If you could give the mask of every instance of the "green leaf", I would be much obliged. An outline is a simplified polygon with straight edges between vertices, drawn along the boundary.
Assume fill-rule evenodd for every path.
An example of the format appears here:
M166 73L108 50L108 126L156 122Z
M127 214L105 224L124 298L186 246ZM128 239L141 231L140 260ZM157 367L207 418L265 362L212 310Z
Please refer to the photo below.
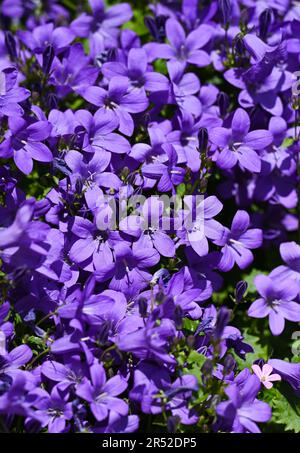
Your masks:
M41 338L33 336L30 336L27 341L29 341L27 342L31 344L40 345L38 346L44 345L44 340Z
M265 400L271 405L272 409L272 422L286 426L285 427L285 431L292 431L296 433L300 433L300 401L287 386L283 384L279 389L272 388L271 391L266 391L267 394Z
M166 65L166 61L161 59L157 59L153 64L155 71L166 75L168 74L167 66Z
M198 325L199 325L199 321L194 321L190 319L186 318L184 318L183 323L183 328L192 332L196 332L194 331L196 330Z
M280 147L287 148L292 145L293 145L294 141L295 140L291 137L286 137L283 141L281 145L282 146Z
M176 192L178 196L183 197L185 195L186 191L186 187L184 183L182 183L178 185L176 189Z
M144 23L144 16L143 11L141 11L137 9L136 8L133 12L133 20L129 21L122 26L123 29L130 29L134 31L137 35L142 36L148 34L149 32L147 28Z
M188 357L187 358L187 362L188 366L183 370L184 374L191 374L195 376L198 380L200 383L201 381L201 377L202 373L201 372L201 368L204 363L207 359L203 354L200 354L196 351L191 351Z

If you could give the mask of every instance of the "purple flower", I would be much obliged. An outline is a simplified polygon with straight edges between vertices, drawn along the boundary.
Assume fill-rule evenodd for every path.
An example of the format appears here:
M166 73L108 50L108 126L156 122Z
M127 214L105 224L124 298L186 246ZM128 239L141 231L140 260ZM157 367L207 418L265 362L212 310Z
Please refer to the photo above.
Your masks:
M72 403L68 402L69 396L68 392L63 393L63 392L59 390L58 386L55 386L52 390L50 396L45 390L41 396L40 400L34 405L37 409L34 415L39 421L43 427L47 427L49 433L59 433L64 432L67 430L66 426L68 421L72 418L73 414L72 409Z
M147 414L158 414L162 412L163 408L163 398L168 400L165 406L165 410L171 411L173 416L177 415L180 422L187 425L197 422L197 417L193 411L188 409L187 404L187 398L191 399L192 391L196 391L198 387L195 376L187 375L177 379L172 384L167 370L149 362L143 361L139 365L135 371L134 376L134 383L130 395L131 400L137 402L141 405L142 411Z
M299 286L300 282L300 247L297 243L293 242L288 242L280 244L280 251L281 257L285 263L285 265L282 265L276 268L271 272L270 277L276 280L282 281L291 280L295 281ZM300 287L298 292L300 295Z
M253 262L253 255L250 249L254 249L259 248L262 244L262 230L258 229L249 229L250 218L247 212L239 210L235 215L232 221L231 230L225 228L223 237L215 243L223 246L221 250L222 256L219 264L219 268L224 271L228 271L232 269L235 263L242 269L247 267Z
M93 117L87 110L79 110L75 113L75 117L79 124L85 129L86 133L82 134L82 149L87 152L93 153L97 153L108 165L110 161L111 152L119 154L130 152L130 144L123 136L112 132L118 127L119 123L118 119L114 114L112 110L105 110L99 109Z
M298 292L298 287L296 283L291 280L287 280L280 282L263 275L260 275L255 278L255 284L259 293L262 297L253 302L248 311L248 315L257 318L263 318L269 315L269 323L271 331L273 335L279 335L284 331L285 319L295 322L300 322L300 304L295 302Z
M232 68L225 72L224 76L227 81L236 87L242 90L239 96L239 103L244 108L250 108L258 104L265 110L273 115L281 116L283 112L283 104L279 94L291 88L292 86L292 73L286 69L286 65L285 60L287 59L286 44L284 42L274 47L269 46L254 34L246 34L243 39L243 43L249 53L254 60L252 65L248 69L240 68Z
M54 28L54 23L48 23L34 28L32 32L31 31L23 30L18 32L18 36L23 43L32 51L37 54L41 54L50 43L55 50L56 54L60 53L62 51L72 42L75 37L74 33L69 28L65 27L60 27Z
M40 393L38 390L30 392L28 392L28 380L27 382L28 375L26 372L20 371L16 371L14 375L11 383L8 383L8 390L4 394L0 393L0 413L5 416L10 415L14 416L15 415L26 417L30 416L34 417L35 413L33 407L34 403L39 401L40 397Z
M234 114L231 125L231 129L220 127L212 128L209 135L211 142L216 145L220 151L216 161L218 166L223 169L229 169L235 166L238 161L240 166L250 171L259 173L261 169L261 159L255 150L262 150L272 143L273 137L270 131L264 130L254 130L249 132L250 128L250 119L246 111L240 108L239 107Z
M42 365L41 371L43 375L52 381L57 382L57 388L63 391L67 390L69 387L79 385L86 373L86 367L80 363L80 360L73 359L66 366L58 362L53 360L45 361Z
M0 71L0 114L10 116L18 116L23 115L23 108L18 104L26 99L30 96L30 91L22 87L15 86L17 82L17 78L18 74L16 69L13 67L9 67Z
M59 96L65 96L74 90L74 91L78 90L79 91L87 87L95 84L99 70L90 64L90 57L85 55L83 47L81 43L77 43L68 48L68 54L64 56L62 62L56 61L56 62L50 81L54 83ZM76 60L76 66L74 63Z
M257 400L256 396L260 388L260 380L254 375L252 375L240 386L234 383L228 386L225 390L225 392L229 399L229 401L218 404L216 411L222 421L222 425L223 429L239 433L247 432L258 433L260 431L256 423L259 422L267 422L271 417L271 409L267 403Z
M268 362L279 375L292 386L297 396L300 397L300 363L290 363L282 360L276 359L270 359Z
M138 88L129 89L129 82L128 77L118 76L112 78L109 83L108 91L96 86L91 86L84 89L80 90L80 94L89 102L94 105L100 107L99 111L105 111L106 109L112 112L118 121L119 131L129 136L131 136L135 127L130 113L138 113L144 111L148 106L148 101L144 91Z
M91 430L96 433L129 433L137 431L139 424L139 418L137 415L121 416L117 413L110 411L108 417L108 421L104 421Z
M118 291L124 292L125 294L132 295L136 294L139 290L144 289L151 280L151 274L144 269L153 266L159 262L160 256L156 249L151 247L146 247L144 241L140 240L132 245L132 248L124 242L120 242L115 245L114 250L115 261L111 266L103 265L101 269L97 268L97 278L101 280L113 277L112 278L108 288Z
M197 215L195 220L192 219L191 225L186 228L177 231L177 234L181 239L180 243L185 243L190 245L199 256L206 256L209 250L208 238L214 241L220 240L223 236L224 232L224 228L220 223L213 219L222 209L223 205L215 196L210 196L202 201L196 208L196 213ZM194 213L192 209L191 214Z
M127 65L117 61L105 63L102 68L102 72L107 79L110 80L116 76L123 76L128 78L133 88L134 87L140 88L144 87L145 91L154 92L168 91L169 87L169 81L164 75L157 72L148 70L147 57L145 50L142 48L131 48L127 57Z
M92 257L92 260L95 268L106 266L108 267L112 265L113 259L111 248L109 245L109 241L110 233L105 231L99 231L96 225L87 219L76 216L70 230L79 238L75 241L70 250L69 255L72 260L77 263L82 263Z
M114 45L119 31L117 27L130 20L132 16L132 11L130 5L126 3L122 3L106 8L103 0L88 0L92 11L92 16L85 13L82 14L71 23L71 30L76 33L77 36L82 37L89 37L90 32L94 34L94 38L111 45Z
M170 100L172 103L176 103L182 110L186 110L191 113L197 118L201 114L202 108L200 100L194 95L199 92L200 88L200 83L198 78L192 73L184 73L184 69L182 67L178 62L174 61L170 61L167 65L170 78L171 79Z
M159 363L162 364L166 363L173 366L176 362L175 358L168 351L169 345L176 332L174 324L168 319L162 319L160 325L156 326L153 320L149 319L146 326L142 327L136 323L132 322L129 326L124 325L120 328L119 337L117 341L118 346L121 351L130 351L135 356L141 359L145 359L154 360Z
M144 47L148 55L148 60L151 61L158 58L177 60L184 69L187 63L201 67L206 66L210 63L210 57L204 50L200 50L210 41L214 30L209 25L203 24L186 36L184 29L178 21L173 19L169 19L166 23L166 34L170 44L152 43L146 44Z
M121 376L117 375L107 380L103 366L99 364L95 363L90 368L91 381L86 379L82 383L78 385L76 393L78 396L87 401L93 414L97 421L102 421L112 412L122 416L126 416L128 412L128 407L124 400L116 397L121 394L122 394L127 387L127 383Z
M171 144L165 144L161 147L168 157L168 161L163 163L158 162L156 163L149 163L142 166L142 174L147 178L151 179L158 180L157 188L162 192L167 192L172 191L174 194L176 191L174 187L184 182L184 177L186 172L185 169L177 165L178 161L178 157L175 149ZM133 154L141 144L139 145L135 145L136 147Z
M120 222L120 230L135 237L142 238L141 240L145 244L149 243L149 249L153 247L163 256L170 257L174 257L175 253L175 246L173 241L162 227L164 220L162 216L163 210L163 203L155 198L149 198L143 203L141 215L134 216L132 215L126 218Z
M5 134L5 139L0 146L0 157L7 158L13 157L15 164L23 173L27 174L31 173L33 166L33 160L47 163L53 161L53 155L49 148L42 142L49 137L51 130L51 124L46 121L40 121L29 123L22 118L9 117L9 126L10 130Z
M0 377L1 379L4 375L8 375L14 377L18 369L30 361L32 357L32 352L30 348L26 345L20 345L9 352L1 351L5 353L0 355Z

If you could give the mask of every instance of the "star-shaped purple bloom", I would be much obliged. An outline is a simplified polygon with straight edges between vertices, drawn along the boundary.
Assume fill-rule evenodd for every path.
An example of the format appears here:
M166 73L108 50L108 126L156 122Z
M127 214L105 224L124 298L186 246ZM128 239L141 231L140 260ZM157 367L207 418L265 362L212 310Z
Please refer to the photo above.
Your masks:
M128 407L125 401L116 397L125 391L127 387L127 382L121 376L117 375L107 380L103 366L94 362L90 369L91 381L87 379L77 386L76 394L88 402L92 412L97 421L102 421L107 417L110 411L116 412L120 415L127 415L128 411Z
M262 234L262 230L257 228L249 229L250 219L249 215L246 211L238 210L232 221L231 229L225 228L223 238L215 244L224 246L221 248L222 256L218 267L224 271L228 271L232 269L235 263L242 269L243 269L249 266L253 260L253 255L250 249L255 249L260 247L263 239Z
M130 113L139 113L145 110L148 106L148 100L144 91L138 88L129 88L129 78L121 76L116 76L111 79L109 83L108 90L95 86L90 86L80 91L80 93L87 101L96 106L100 107L100 111L110 110L118 120L119 131L131 137L134 129L134 123Z
M216 410L218 415L224 422L224 429L239 433L247 432L258 433L260 431L256 423L259 422L267 422L271 417L271 409L267 403L257 400L256 396L260 388L260 382L256 375L252 375L240 386L235 383L228 386L225 390L225 392L229 399L229 402L223 402L218 405Z
M49 148L42 142L49 137L51 130L51 124L46 121L40 121L29 123L23 118L9 117L9 131L5 134L5 139L0 146L0 157L7 158L13 157L15 164L23 173L27 174L31 173L33 166L33 159L40 162L50 163L53 159L53 155Z
M262 150L272 143L273 137L271 132L266 130L254 130L249 132L251 123L249 116L245 110L238 108L234 114L232 119L231 128L219 127L213 128L210 130L209 137L212 143L220 149L220 153L217 157L217 165L223 169L229 169L235 166L238 161L240 165L251 172L255 172L259 173L261 169L261 161L260 157L256 151Z
M148 55L148 60L152 61L158 58L177 60L181 64L183 68L189 63L201 67L209 65L210 59L208 53L201 49L209 42L213 34L213 30L211 26L203 24L186 36L186 34L181 24L177 20L170 18L166 23L166 34L170 44L152 43L146 44L144 47Z
M294 322L300 322L300 304L295 302L298 292L298 287L296 283L289 279L282 282L278 282L267 276L259 275L254 280L255 285L261 297L254 302L253 302L248 311L248 315L255 318L263 318L269 315L269 323L271 331L273 335L279 335L283 332L285 324L285 319Z

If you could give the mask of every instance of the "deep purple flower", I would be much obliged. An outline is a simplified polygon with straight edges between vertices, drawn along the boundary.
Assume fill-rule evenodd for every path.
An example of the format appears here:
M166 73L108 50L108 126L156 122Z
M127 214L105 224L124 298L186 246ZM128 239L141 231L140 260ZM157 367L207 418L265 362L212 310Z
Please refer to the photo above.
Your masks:
M54 83L57 91L60 96L65 96L73 90L78 90L79 91L87 87L95 84L99 70L90 64L90 57L85 55L83 47L81 43L76 43L69 48L68 53L62 60L62 62L56 61L55 67L51 76L50 81ZM75 60L77 64L73 64Z
M184 69L187 63L194 64L199 67L206 66L210 63L210 57L204 50L200 50L210 41L214 30L210 26L203 24L186 36L184 29L178 21L170 18L166 23L166 34L170 44L152 43L146 44L144 47L148 55L149 62L159 58L177 60Z
M128 52L127 65L120 62L110 62L103 64L102 71L105 77L109 80L116 76L124 76L128 78L132 86L140 88L144 87L146 91L155 92L168 91L169 85L168 79L162 74L149 70L147 62L147 56L145 50L141 48L133 48Z
M275 359L270 359L268 362L273 368L282 378L282 379L286 381L291 385L295 392L298 397L300 396L300 363L290 363L283 360Z
M76 216L70 230L80 239L76 240L72 246L69 253L71 259L77 263L81 263L91 258L96 269L100 266L111 266L113 262L113 258L111 248L109 245L109 239L110 233L105 231L99 231L96 225L87 219Z
M269 315L269 324L273 335L279 335L284 331L285 319L295 322L300 322L300 304L295 302L299 290L296 283L289 279L279 282L264 275L260 275L255 278L255 284L261 297L254 302L250 307L248 311L249 316L259 318L263 318Z
M300 247L297 243L293 242L289 242L280 244L280 253L285 265L282 265L276 268L271 272L270 277L276 280L282 281L291 280L295 281L299 286L300 282ZM300 293L300 287L299 289L299 295Z
M240 388L237 384L233 383L226 388L225 392L229 399L229 401L220 403L217 407L216 411L222 421L222 425L224 429L238 433L249 432L256 433L260 432L256 422L267 422L271 417L271 409L267 403L257 400L256 396L260 388L260 381L255 375L251 375Z
M149 163L142 166L142 175L152 180L158 180L157 188L163 193L171 191L175 194L175 186L183 183L186 170L178 165L178 157L175 149L172 145L168 144L164 144L161 148L166 154L168 158L168 161L163 163L158 161L159 162ZM142 144L138 145L134 145L137 147L130 153L136 153L138 147L142 145Z
M92 153L97 153L108 165L110 161L111 152L119 154L130 152L130 143L122 136L113 132L119 125L118 118L114 115L112 110L105 110L99 109L93 117L87 110L79 110L75 113L75 117L78 122L84 129L82 140L82 149L87 152Z
M29 49L37 54L41 54L50 43L57 54L66 48L73 40L75 36L73 32L69 28L65 27L59 27L55 28L53 23L48 23L37 27L31 32L26 30L18 31L18 36Z
M92 16L85 13L82 14L71 23L71 29L78 37L89 37L90 33L94 34L93 39L98 40L109 45L114 44L119 31L117 27L130 20L132 16L132 11L130 5L126 3L122 3L106 8L103 0L89 0L89 4L92 11Z
M221 150L217 157L217 165L223 169L229 169L235 166L238 161L242 168L244 168L252 172L260 172L261 166L260 158L256 151L257 150L262 150L272 143L273 137L270 131L264 130L255 130L249 132L250 126L250 119L246 111L240 108L236 110L236 111L232 119L231 129L220 127L213 128L210 132L210 140Z
M45 391L41 396L39 401L34 405L37 409L34 414L38 419L42 426L43 427L47 427L49 433L60 433L67 431L66 426L68 422L73 416L72 407L72 403L68 402L69 396L68 392L63 393L63 392L59 390L58 386L55 386L52 390L50 395Z
M10 117L9 122L10 129L6 134L5 139L0 146L0 157L7 158L13 157L15 164L23 173L27 174L31 173L33 166L33 160L47 163L53 161L53 155L49 148L42 142L49 137L51 130L51 124L46 121L40 121L29 123L23 118Z
M118 76L112 78L109 83L108 91L96 86L91 86L84 89L80 90L80 94L90 103L100 107L100 111L110 110L118 120L119 131L131 137L134 127L133 119L129 113L138 113L144 111L148 105L148 101L144 92L144 91L138 88L129 89L129 82L128 77Z
M253 255L250 249L255 249L260 247L262 243L262 230L256 228L254 229L249 229L250 218L247 212L239 210L235 215L232 222L231 230L225 228L223 237L218 241L216 243L223 246L221 250L222 256L218 267L224 271L231 270L235 263L242 269L243 269L249 266L253 260Z
M107 417L110 412L116 413L122 416L126 416L128 412L128 407L124 400L116 397L119 395L127 388L127 383L121 376L117 375L107 380L103 366L96 363L91 366L90 370L91 380L85 379L77 388L76 394L88 402L91 410L97 421L101 421Z

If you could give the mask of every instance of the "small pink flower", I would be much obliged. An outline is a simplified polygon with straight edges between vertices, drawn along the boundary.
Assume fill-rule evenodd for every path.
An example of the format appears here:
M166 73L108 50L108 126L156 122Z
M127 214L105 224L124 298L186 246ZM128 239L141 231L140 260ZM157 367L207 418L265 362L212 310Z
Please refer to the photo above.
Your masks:
M262 370L258 365L254 364L253 366L252 364L252 369L257 376L265 387L269 389L273 387L272 381L280 381L282 377L278 374L271 374L273 370L272 366L268 364L264 364L262 368Z

